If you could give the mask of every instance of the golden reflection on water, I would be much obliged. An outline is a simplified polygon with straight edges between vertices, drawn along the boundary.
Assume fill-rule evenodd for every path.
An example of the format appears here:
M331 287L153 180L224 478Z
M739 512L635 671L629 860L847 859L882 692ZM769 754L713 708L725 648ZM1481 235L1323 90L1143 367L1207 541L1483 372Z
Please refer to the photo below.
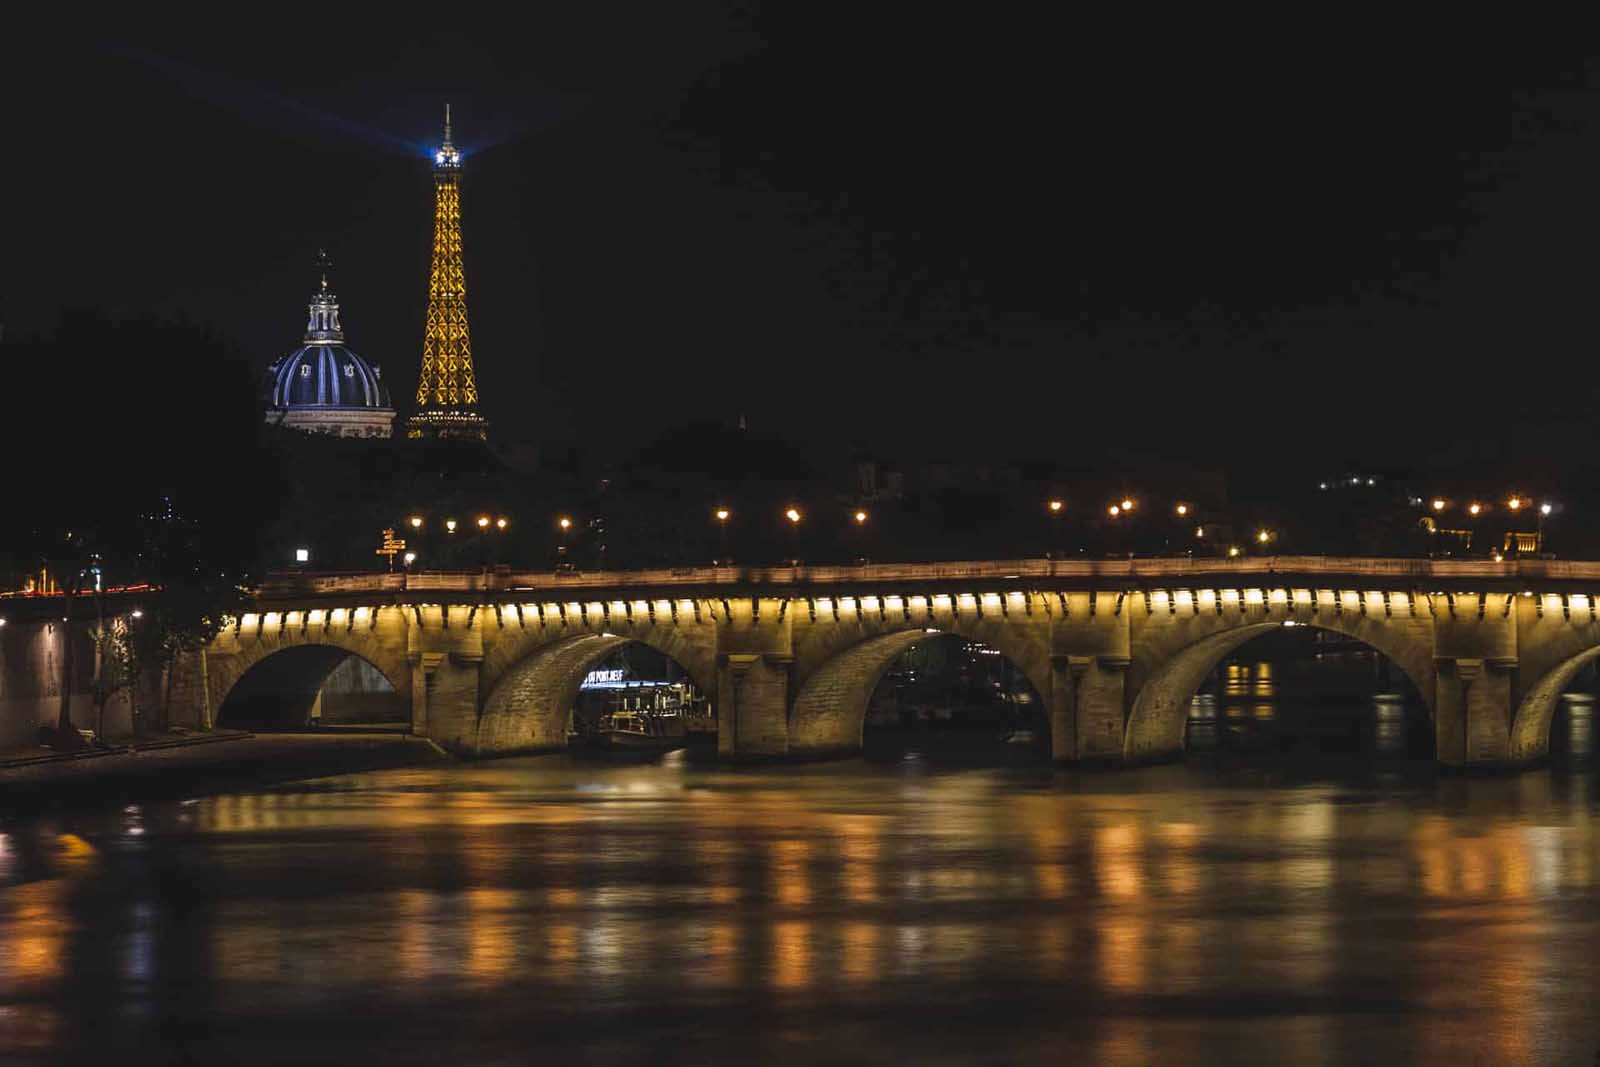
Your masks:
M849 982L867 983L879 980L881 967L879 956L883 927L877 922L858 920L844 922L841 933L841 953L840 966L842 977Z
M779 920L772 925L772 949L773 953L772 980L776 989L790 992L804 989L812 982L812 926L810 922L795 920Z
M76 900L136 853L120 831L45 839L42 859L23 860L12 833L4 860L13 884L0 883L0 999L71 985L75 944L106 944L128 935L103 923L197 924L185 944L201 958L161 959L162 938L142 942L150 958L114 980L148 984L163 973L202 973L218 1005L319 1003L347 995L528 996L559 989L573 1001L726 1004L766 995L848 1004L863 1013L909 989L957 1000L1000 987L1055 1025L1083 1027L1074 1057L1087 1063L1164 1060L1151 1019L1117 1009L1083 1021L1038 1008L1074 991L1144 1005L1172 1004L1196 1033L1223 1033L1199 1004L1267 997L1280 1017L1324 1038L1349 999L1370 998L1361 1027L1405 1027L1405 1046L1444 1061L1527 1062L1541 1052L1539 1024L1598 990L1586 955L1600 939L1593 902L1599 845L1591 788L1459 779L1393 797L1330 786L1218 788L1178 767L1095 778L832 769L763 776L706 772L689 791L684 768L571 768L548 760L405 777L407 789L386 789L384 775L351 776L365 786L277 791L146 813L138 850L185 848L185 871L215 873L205 908L171 904L139 879L87 904Z

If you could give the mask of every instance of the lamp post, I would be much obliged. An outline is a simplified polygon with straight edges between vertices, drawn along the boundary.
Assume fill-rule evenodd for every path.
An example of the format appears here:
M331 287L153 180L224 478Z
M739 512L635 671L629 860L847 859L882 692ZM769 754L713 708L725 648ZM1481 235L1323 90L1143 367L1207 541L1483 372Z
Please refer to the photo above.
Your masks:
M789 525L790 534L791 554L790 565L798 567L800 561L798 548L799 542L799 529L803 516L799 509L794 506L789 506L783 514Z
M563 569L569 565L567 558L568 547L567 542L567 537L572 527L572 519L564 515L559 517L556 524L559 531L558 535L557 558L557 569Z
M1062 530L1066 509L1065 502L1059 498L1051 498L1046 503L1046 510L1050 531L1045 554L1046 558L1055 558L1061 554L1063 547Z
M852 515L852 520L858 543L857 548L858 553L856 561L858 565L863 565L869 562L865 549L865 542L869 513L863 508L857 508Z
M728 523L731 517L731 510L725 506L719 506L713 512L713 516L717 524L718 532L718 557L713 561L714 565L725 565L732 562L728 551Z

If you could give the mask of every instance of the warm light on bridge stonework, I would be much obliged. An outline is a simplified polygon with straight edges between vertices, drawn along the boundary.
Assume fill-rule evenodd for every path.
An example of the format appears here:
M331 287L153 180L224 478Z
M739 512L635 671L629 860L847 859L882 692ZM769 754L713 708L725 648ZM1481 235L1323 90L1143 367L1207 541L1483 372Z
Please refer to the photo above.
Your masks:
M715 704L723 755L756 758L854 751L871 688L897 654L935 633L981 642L1011 660L1049 708L1052 750L1058 759L1147 760L1181 752L1189 699L1215 664L1251 638L1288 624L1323 628L1375 647L1412 680L1433 715L1438 756L1448 763L1522 763L1547 752L1550 715L1569 680L1600 655L1595 589L1600 589L1600 564L1536 561L1503 563L1277 557L1271 560L1016 561L991 563L557 574L293 576L266 585L253 606L178 672L176 702L195 724L206 722L242 674L262 659L305 642L336 646L369 660L411 705L413 729L460 753L487 754L561 746L577 682L599 659L632 640L673 658Z

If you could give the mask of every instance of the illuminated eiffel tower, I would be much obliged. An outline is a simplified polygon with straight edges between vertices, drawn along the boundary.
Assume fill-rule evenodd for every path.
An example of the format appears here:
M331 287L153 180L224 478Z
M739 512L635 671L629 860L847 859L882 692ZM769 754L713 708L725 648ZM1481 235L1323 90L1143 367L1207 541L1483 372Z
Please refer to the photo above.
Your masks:
M408 422L407 437L426 437L486 439L487 423L477 410L478 400L466 304L460 218L460 155L452 142L450 112L446 104L443 142L435 155L435 221L426 324L421 367L416 394L416 412Z

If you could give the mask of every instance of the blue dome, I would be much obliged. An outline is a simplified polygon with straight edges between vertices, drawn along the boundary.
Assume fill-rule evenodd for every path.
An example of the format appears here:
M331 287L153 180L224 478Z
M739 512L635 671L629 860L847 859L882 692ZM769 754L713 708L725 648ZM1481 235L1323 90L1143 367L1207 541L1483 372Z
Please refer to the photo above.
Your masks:
M370 364L339 341L317 340L306 344L274 363L267 373L266 402L270 408L285 409L310 407L339 408L392 409L390 397L379 368Z
M368 363L345 345L337 298L328 286L326 273L327 261L322 257L323 273L320 288L312 295L303 345L271 365L263 388L267 422L311 432L361 437L379 437L391 434L394 412L378 366Z

